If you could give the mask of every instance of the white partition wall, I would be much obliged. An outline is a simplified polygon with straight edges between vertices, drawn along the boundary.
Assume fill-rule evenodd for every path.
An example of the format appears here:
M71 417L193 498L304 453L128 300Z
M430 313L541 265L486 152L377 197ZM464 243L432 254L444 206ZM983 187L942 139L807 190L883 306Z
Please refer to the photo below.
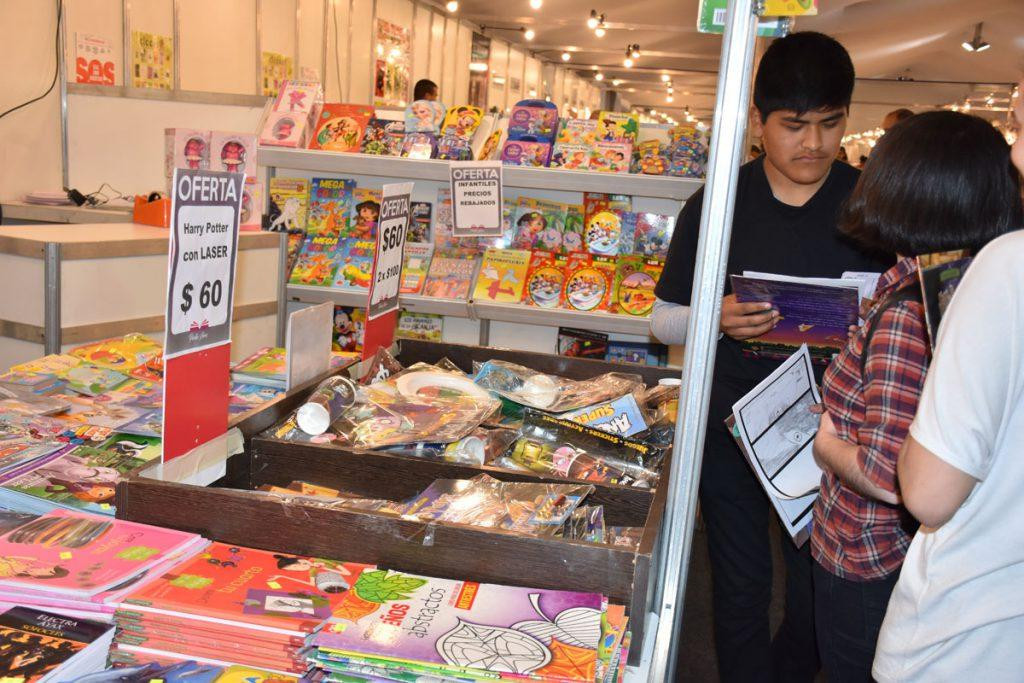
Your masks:
M296 77L302 77L305 70L314 70L317 80L323 81L325 56L324 43L328 16L325 12L326 4L323 0L298 0L298 63L296 67Z

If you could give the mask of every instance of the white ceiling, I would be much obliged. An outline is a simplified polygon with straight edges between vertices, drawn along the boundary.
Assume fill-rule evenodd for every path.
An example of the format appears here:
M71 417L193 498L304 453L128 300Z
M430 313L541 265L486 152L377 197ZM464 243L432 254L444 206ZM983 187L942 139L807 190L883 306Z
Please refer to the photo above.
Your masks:
M885 113L897 107L930 108L962 100L970 94L993 92L994 85L1014 83L1024 72L1024 0L819 0L819 16L798 19L796 30L818 30L837 37L850 51L858 74L849 130L858 131L876 127ZM629 4L604 0L545 0L540 10L531 10L528 0L460 0L460 16L488 28L490 36L521 42L543 60L560 63L563 49L572 53L571 65L590 75L596 65L605 75L602 86L616 90L631 104L655 108L680 118L684 106L706 121L713 110L721 37L696 32L697 0L637 0ZM977 22L984 22L983 38L993 46L982 53L967 53L959 45L972 37ZM592 8L606 15L607 34L599 39L584 24ZM639 43L642 54L635 67L626 70L622 64L627 44ZM675 89L674 102L668 105L660 75L670 72ZM531 43L524 42L521 32L499 30L532 27L537 35ZM623 81L612 87L612 79Z

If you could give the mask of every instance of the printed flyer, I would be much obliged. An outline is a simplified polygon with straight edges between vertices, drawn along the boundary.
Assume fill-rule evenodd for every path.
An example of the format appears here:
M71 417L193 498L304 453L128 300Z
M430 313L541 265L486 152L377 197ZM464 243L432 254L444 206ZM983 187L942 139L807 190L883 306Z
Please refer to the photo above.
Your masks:
M132 30L132 87L138 88L173 89L173 41L172 37Z

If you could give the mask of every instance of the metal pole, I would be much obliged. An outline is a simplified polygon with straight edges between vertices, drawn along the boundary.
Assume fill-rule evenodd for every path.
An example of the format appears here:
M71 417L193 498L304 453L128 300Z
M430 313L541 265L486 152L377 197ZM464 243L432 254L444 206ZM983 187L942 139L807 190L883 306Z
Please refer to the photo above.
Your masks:
M67 55L68 51L66 29L66 3L57 3L57 9L58 13L57 24L59 34L56 66L59 76L60 120L62 169L62 187L66 188L70 186L68 114L67 65Z
M287 286L289 275L287 271L288 257L288 244L289 234L286 230L280 234L279 249L277 293L278 304L276 324L276 345L284 348L286 339L288 298L287 293Z
M61 313L61 244L56 242L46 242L44 249L44 279L45 283L44 302L44 353L48 355L60 353L62 344Z
M734 0L729 2L722 48L713 131L701 221L694 284L682 375L683 392L677 418L665 518L663 527L667 534L659 564L660 612L649 681L673 681L692 542L700 473L720 318L721 302L731 229L738 172L743 156L757 20L754 0Z

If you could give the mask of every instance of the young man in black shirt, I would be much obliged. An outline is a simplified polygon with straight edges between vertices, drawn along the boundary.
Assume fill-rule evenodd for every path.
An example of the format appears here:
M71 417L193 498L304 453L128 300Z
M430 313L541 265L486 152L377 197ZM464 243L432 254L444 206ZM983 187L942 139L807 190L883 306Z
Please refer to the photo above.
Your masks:
M854 82L854 68L846 50L830 36L802 31L775 41L764 54L755 80L751 127L761 140L765 154L740 168L726 274L740 274L746 270L812 277L838 277L845 271L882 272L887 259L866 254L836 231L839 209L855 185L860 172L835 158L845 129ZM769 532L770 503L724 424L733 404L776 368L780 362L743 355L741 341L766 333L778 323L778 313L767 304L737 303L726 281L699 492L712 569L715 639L720 676L723 681L812 681L819 667L813 619L811 559L806 544L800 551L785 537L781 543L786 565L785 618L772 639L768 611L771 599L772 557ZM658 298L651 324L653 334L665 343L684 343L692 292L703 194L702 188L686 203L679 218L664 271L655 291Z

